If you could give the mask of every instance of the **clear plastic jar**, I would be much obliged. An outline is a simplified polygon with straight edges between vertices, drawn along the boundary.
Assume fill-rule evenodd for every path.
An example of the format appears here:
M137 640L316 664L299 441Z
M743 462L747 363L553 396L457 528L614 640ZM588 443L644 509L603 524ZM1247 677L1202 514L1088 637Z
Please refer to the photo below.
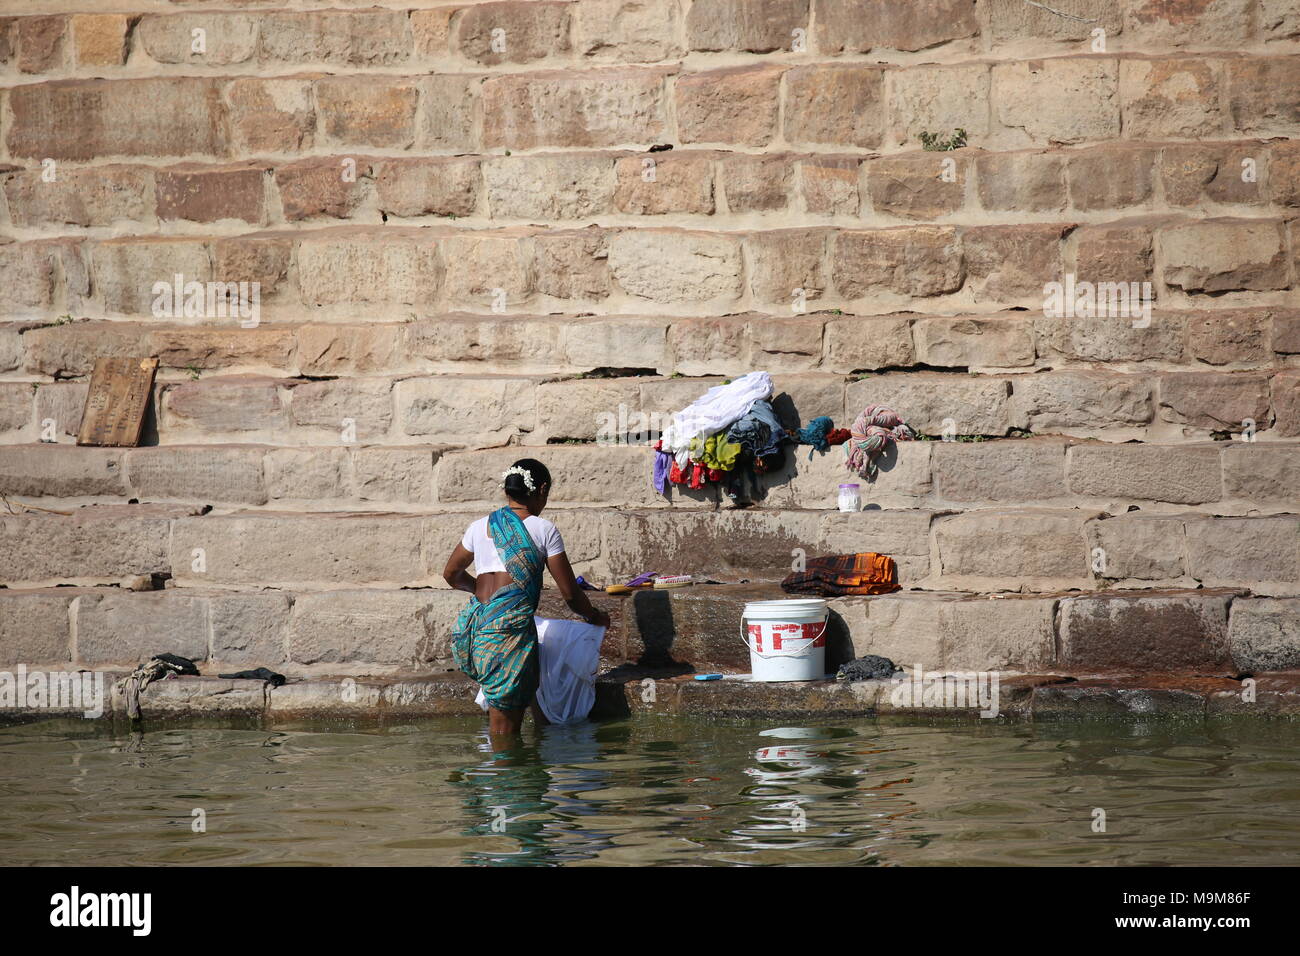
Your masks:
M856 512L860 510L860 485L856 483L845 483L838 486L838 510L842 512Z

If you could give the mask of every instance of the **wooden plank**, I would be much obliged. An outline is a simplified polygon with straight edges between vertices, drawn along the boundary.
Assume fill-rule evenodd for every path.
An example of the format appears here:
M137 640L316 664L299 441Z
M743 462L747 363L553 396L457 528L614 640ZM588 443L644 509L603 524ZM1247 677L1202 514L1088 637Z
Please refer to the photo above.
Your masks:
M133 447L139 444L144 419L151 397L158 358L97 358L92 374L77 441L77 445Z

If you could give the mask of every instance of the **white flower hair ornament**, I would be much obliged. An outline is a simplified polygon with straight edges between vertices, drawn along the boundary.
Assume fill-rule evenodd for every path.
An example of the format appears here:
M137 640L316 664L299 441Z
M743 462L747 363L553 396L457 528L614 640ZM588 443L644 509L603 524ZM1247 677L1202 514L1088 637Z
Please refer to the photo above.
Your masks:
M519 466L513 466L501 474L503 485L510 475L519 475L522 479L527 491L531 494L535 492L536 488L533 482L531 474L525 469Z

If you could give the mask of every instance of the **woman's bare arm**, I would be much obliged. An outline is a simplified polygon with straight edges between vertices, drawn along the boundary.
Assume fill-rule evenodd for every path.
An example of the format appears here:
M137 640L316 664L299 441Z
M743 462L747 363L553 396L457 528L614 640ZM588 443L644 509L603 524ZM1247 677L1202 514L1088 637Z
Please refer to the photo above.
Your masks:
M475 593L476 579L467 572L467 568L473 561L473 554L458 543L450 556L443 573L444 579L450 587L471 593Z
M597 626L610 627L609 614L594 607L585 592L579 586L566 553L562 552L547 558L547 565L563 598L570 609L589 623Z

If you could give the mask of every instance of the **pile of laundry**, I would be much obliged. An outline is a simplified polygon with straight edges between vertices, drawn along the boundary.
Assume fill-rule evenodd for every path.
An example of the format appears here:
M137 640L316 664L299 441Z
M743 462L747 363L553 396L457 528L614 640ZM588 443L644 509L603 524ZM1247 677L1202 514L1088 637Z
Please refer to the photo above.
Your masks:
M692 490L698 490L711 483L721 483L732 498L743 496L743 480L779 468L784 464L783 442L794 439L779 422L771 403L773 386L770 374L764 371L756 371L708 390L703 396L675 414L656 446L653 480L654 489L666 495L671 484L685 485Z

